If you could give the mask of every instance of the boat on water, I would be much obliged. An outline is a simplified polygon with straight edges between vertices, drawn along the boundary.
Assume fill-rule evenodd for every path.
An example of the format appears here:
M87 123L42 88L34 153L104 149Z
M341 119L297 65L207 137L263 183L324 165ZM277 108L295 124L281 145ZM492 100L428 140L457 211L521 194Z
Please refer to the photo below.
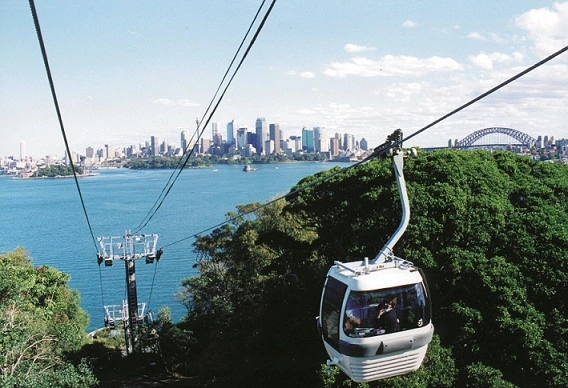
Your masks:
M244 172L247 172L256 171L257 169L248 164L246 164L243 169Z

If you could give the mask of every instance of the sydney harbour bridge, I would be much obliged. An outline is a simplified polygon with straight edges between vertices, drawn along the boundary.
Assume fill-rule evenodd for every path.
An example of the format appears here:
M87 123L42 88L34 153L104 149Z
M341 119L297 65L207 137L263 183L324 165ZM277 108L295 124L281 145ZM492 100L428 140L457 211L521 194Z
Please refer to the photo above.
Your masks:
M510 128L498 127L491 127L478 130L472 133L460 140L449 141L448 146L452 148L462 148L510 146L521 146L529 148L534 147L537 140L529 135L518 130Z

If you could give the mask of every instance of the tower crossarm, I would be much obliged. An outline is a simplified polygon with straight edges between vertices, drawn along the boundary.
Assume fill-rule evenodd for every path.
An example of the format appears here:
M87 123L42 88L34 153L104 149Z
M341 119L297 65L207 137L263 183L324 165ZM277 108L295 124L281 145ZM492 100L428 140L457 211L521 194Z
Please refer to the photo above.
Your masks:
M153 262L154 258L159 260L162 251L157 249L158 234L133 234L126 232L124 236L99 237L98 240L100 250L97 255L99 266L103 261L106 266L111 266L114 260L135 260L145 256L147 262Z

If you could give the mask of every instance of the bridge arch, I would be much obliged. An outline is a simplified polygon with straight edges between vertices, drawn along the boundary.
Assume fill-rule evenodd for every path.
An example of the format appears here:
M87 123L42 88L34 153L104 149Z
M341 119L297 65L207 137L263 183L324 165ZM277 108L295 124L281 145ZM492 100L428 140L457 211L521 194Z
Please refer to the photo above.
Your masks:
M522 144L530 148L536 143L536 139L527 134L517 130L511 128L497 127L491 127L478 130L472 133L461 140L457 141L454 146L457 148L462 147L466 147L471 146L477 141L483 137L495 133L501 133L509 136L520 142Z

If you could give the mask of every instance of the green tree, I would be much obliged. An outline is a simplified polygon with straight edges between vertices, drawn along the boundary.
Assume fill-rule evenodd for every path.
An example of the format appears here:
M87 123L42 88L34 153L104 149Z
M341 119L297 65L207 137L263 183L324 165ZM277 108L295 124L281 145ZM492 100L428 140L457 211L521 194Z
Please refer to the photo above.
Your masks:
M85 361L75 364L69 361L66 354L78 351L86 340L85 330L88 323L88 315L80 308L78 292L68 289L69 276L45 265L34 269L26 252L22 248L0 255L0 297L0 385L29 387L48 386L90 386L97 382Z
M73 175L73 170L70 165L53 165L48 167L42 168L36 171L32 175L32 177L48 177L71 176ZM74 166L74 170L78 175L82 175L84 171L80 166Z

